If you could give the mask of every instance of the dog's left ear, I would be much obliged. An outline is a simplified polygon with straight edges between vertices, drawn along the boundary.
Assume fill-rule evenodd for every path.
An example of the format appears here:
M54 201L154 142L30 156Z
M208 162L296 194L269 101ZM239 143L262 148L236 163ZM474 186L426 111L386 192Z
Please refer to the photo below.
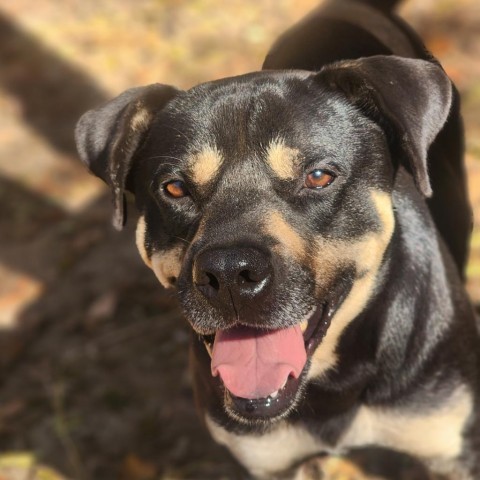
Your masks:
M91 172L106 182L111 188L113 196L114 211L113 224L117 230L121 230L125 224L126 214L124 192L126 188L128 175L132 168L135 155L150 127L155 114L164 108L168 102L176 96L180 91L172 86L160 84L154 84L144 87L132 88L100 107L86 112L80 119L75 130L75 138L79 155Z
M422 194L427 197L431 196L432 192L428 174L427 161L428 148L444 125L450 110L452 95L452 86L450 80L439 65L430 61L390 56L373 56L350 61L345 61L326 66L316 75L316 79L323 84L340 91L368 117L380 124L390 140L400 147L413 174L417 186Z

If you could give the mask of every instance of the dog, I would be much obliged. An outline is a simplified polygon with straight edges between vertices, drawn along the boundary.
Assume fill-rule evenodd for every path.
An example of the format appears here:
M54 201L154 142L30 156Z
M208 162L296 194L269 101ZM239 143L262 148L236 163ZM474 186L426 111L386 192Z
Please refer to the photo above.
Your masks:
M463 160L463 132L458 93L449 78L412 30L392 12L395 0L329 0L278 39L267 56L262 71L200 84L185 92L163 83L130 89L106 104L83 115L75 131L79 155L91 171L112 187L115 227L121 229L126 219L125 191L132 192L140 215L135 239L142 258L164 287L174 289L192 330L191 357L195 396L201 415L215 440L227 446L240 463L256 478L291 478L302 473L302 461L320 454L344 452L356 447L375 445L415 455L433 470L458 479L480 479L480 330L463 285L471 223Z

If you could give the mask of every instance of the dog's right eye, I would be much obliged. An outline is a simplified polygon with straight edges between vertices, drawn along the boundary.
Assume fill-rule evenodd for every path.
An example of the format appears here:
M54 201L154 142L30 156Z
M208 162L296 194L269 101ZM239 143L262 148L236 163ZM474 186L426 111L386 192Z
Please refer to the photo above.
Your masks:
M179 180L174 180L168 182L164 184L163 188L167 195L172 198L182 198L189 195L188 189L183 181Z
M305 186L310 189L322 189L328 187L335 180L336 176L332 173L326 170L320 169L315 169L309 173L306 177L305 182Z

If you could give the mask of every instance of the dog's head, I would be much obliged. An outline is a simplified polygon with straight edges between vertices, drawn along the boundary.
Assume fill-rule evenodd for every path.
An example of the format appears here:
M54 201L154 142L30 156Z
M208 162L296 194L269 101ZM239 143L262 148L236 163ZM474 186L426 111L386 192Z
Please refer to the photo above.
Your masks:
M124 190L133 192L141 215L137 230L137 244L143 259L164 286L176 288L186 318L210 351L212 373L225 390L224 404L231 416L241 419L273 419L288 413L300 397L306 381L334 366L337 341L348 324L363 310L376 289L395 226L391 194L398 165L407 165L422 195L430 195L426 161L428 147L448 117L452 86L440 68L430 62L392 57L373 57L331 65L317 73L298 71L260 72L203 84L184 92L161 84L129 90L101 108L85 113L76 131L80 155L91 171L112 187L115 209L114 224L120 229L125 219Z

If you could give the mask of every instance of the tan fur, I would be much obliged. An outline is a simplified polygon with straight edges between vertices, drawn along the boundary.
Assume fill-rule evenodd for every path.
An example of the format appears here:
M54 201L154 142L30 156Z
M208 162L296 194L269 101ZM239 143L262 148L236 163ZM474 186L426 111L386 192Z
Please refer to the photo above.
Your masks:
M360 467L348 459L337 456L328 456L324 457L315 457L302 464L295 474L293 480L322 480L333 479L340 480L385 480L376 476L374 477L368 476L362 471Z
M198 153L195 154L190 158L188 163L192 176L194 182L200 185L204 185L214 178L223 162L223 157L216 147L212 147L208 146Z
M338 454L344 453L350 449L362 446L375 445L402 451L427 461L436 471L455 472L454 480L474 480L456 470L456 459L461 451L462 443L462 431L473 409L473 399L470 391L465 386L460 386L438 407L426 407L424 411L411 409L407 406L399 408L360 407L351 425L334 447L326 445L299 424L291 424L281 421L265 434L240 435L227 431L217 424L207 415L206 422L211 434L216 441L228 447L233 454L250 472L259 477L265 477L277 471L286 469L305 458L321 453Z
M276 175L280 178L284 180L296 178L298 174L297 168L297 164L299 156L299 151L286 146L283 140L278 140L278 139L271 142L267 150L267 159L268 163Z
M147 266L153 270L157 278L164 287L167 288L173 286L169 279L172 277L178 278L181 269L181 265L184 249L183 245L177 245L167 250L156 252L151 257L149 257L145 247L145 242L146 222L143 214L138 221L136 231L136 244L141 257Z
M136 233L136 245L142 259L146 265L150 268L152 268L152 264L145 247L146 224L144 214L139 219L137 224Z
M265 227L265 233L270 236L278 240L283 251L299 259L303 259L306 249L306 243L299 233L287 222L279 211L273 210L267 215Z
M355 281L348 296L334 316L324 339L312 357L312 364L308 375L309 379L318 376L334 366L337 362L337 357L335 352L340 336L351 321L362 311L375 288L376 276L382 261L384 253L393 233L394 227L394 218L391 199L388 194L378 191L373 191L371 195L372 201L377 211L382 227L381 232L371 232L358 240L350 242L342 242L320 239L316 249L319 253L318 264L316 268L318 275L318 283L330 279L336 266L335 262L345 259L356 263L358 272L364 272L363 276Z
M150 121L151 117L149 111L144 108L140 108L133 116L130 122L131 129L135 131L138 130L142 130L147 126Z
M444 403L437 408L431 408L426 412L403 409L368 407L364 406L360 408L351 426L341 440L341 443L353 447L371 444L377 444L417 456L429 461L436 470L448 464L451 468L452 463L462 450L462 431L471 414L473 406L472 393L462 386L457 388Z
M166 288L173 286L172 282L170 280L173 276L176 280L180 274L182 260L184 249L182 245L177 245L168 250L164 250L159 252L155 252L152 256L152 267L155 274L160 283Z

